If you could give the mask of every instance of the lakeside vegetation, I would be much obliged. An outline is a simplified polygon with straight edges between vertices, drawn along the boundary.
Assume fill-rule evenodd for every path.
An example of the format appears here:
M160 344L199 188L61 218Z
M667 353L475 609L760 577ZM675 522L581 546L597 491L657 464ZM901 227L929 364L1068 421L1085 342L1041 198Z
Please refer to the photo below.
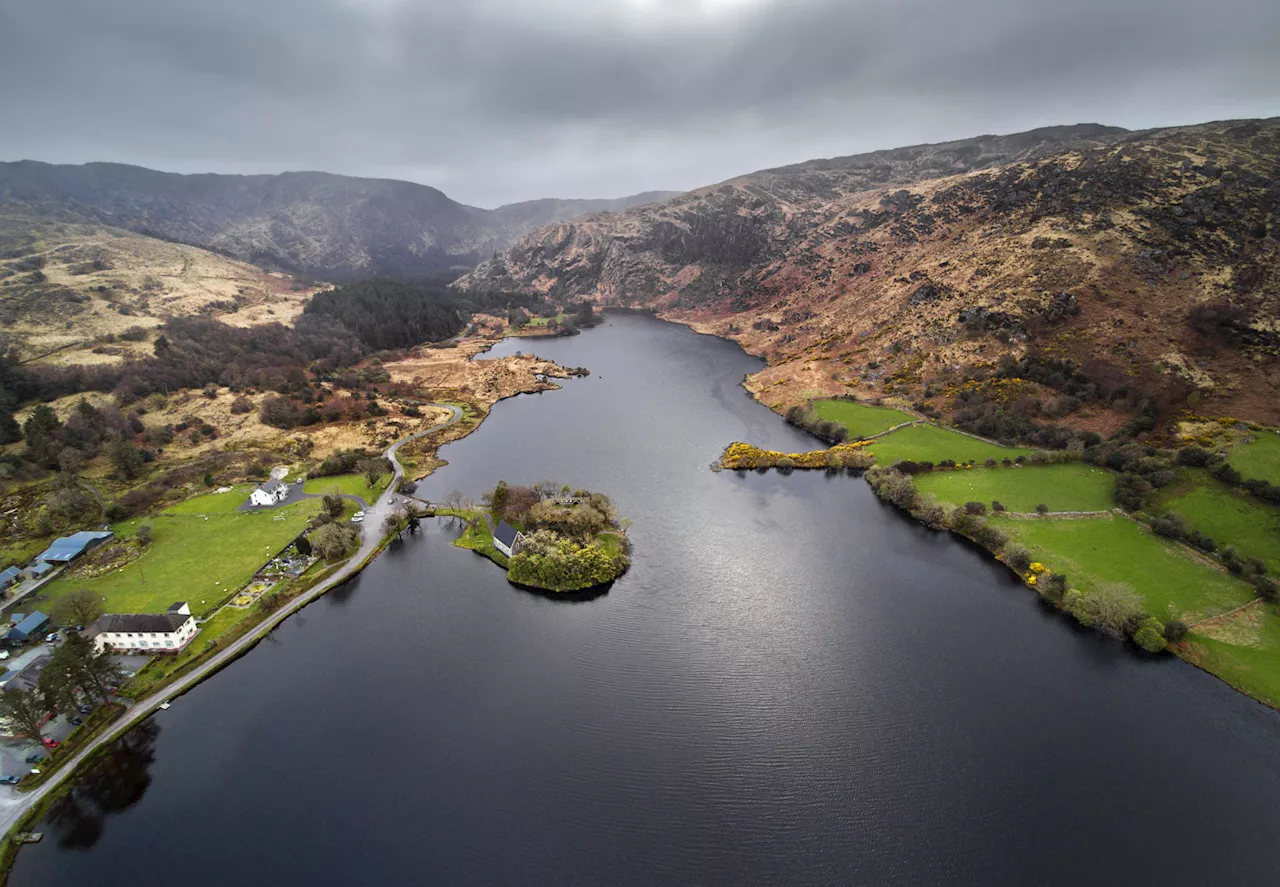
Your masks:
M897 418L889 409L840 398L790 408L787 420L834 444L823 450L789 455L737 442L726 448L717 466L745 470L809 468L864 473L876 494L931 528L962 534L988 550L1049 603L1073 616L1081 624L1128 640L1149 654L1169 650L1272 706L1280 708L1280 572L1280 484L1280 434L1226 419L1188 421L1178 450L1135 441L1152 426L1148 416L1106 440L1094 433L1024 422L1023 437L1053 448L1030 449L976 437L922 420L852 444L845 438L870 433ZM1005 431L1017 424L1000 420L991 425ZM842 410L847 422L834 424Z
M611 500L604 494L543 481L531 486L512 486L501 480L494 489L484 495L481 509L461 503L461 494L452 493L446 507L437 513L466 519L466 528L454 544L480 553L506 569L509 581L520 586L557 593L581 591L604 586L619 578L629 567L629 543L626 537L626 522L620 518ZM519 532L509 557L496 547L493 534L503 521Z

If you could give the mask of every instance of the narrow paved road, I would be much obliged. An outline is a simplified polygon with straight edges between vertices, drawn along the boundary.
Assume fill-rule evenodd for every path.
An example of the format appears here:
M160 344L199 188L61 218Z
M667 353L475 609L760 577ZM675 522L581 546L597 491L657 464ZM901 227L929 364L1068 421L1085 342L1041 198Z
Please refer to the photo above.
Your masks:
M393 467L393 478L376 503L366 511L361 545L357 552L331 576L291 601L264 621L249 634L239 639L198 668L152 695L137 701L106 731L87 744L62 766L54 777L30 792L22 793L6 786L0 793L0 833L7 833L26 812L66 779L92 751L116 739L139 721L154 712L160 704L181 694L256 643L258 638L325 592L353 576L382 541L381 530L383 519L393 511L392 499L404 475L396 454L405 443L455 424L462 416L462 410L455 406L431 404L451 411L451 417L446 421L396 441L385 452Z

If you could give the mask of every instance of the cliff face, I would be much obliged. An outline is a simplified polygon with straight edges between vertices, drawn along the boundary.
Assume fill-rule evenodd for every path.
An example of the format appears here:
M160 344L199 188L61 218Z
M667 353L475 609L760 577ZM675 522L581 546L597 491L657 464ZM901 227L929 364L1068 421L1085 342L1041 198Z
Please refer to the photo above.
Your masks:
M1187 407L1280 422L1280 398L1274 397L1280 333L1280 119L1129 133L1099 126L1064 127L819 161L756 173L631 211L550 226L526 236L458 282L465 289L536 289L560 297L585 296L607 303L653 307L708 331L735 338L771 363L750 382L774 407L832 393L894 394L946 410L966 376L992 374L1001 357L1032 358L1032 370L1066 360L1094 384L1068 421L1113 428L1150 396L1164 409ZM1017 390L1033 414L1065 391L1046 370Z
M467 268L540 225L590 212L623 209L666 195L653 193L615 200L539 200L486 210L460 204L434 188L402 181L356 178L313 172L245 176L172 174L119 164L97 163L71 167L25 161L0 164L0 212L53 221L103 224L159 238L204 247L270 269L290 271L337 281L379 274L404 278Z

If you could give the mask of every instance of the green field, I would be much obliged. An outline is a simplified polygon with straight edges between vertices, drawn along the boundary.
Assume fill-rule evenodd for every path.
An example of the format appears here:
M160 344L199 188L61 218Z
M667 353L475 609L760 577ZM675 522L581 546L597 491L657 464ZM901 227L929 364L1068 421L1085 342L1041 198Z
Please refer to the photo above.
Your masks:
M153 542L139 558L112 572L92 579L58 578L38 594L34 603L47 613L56 606L57 599L70 591L85 588L106 596L106 611L119 613L162 612L174 601L188 601L195 615L204 615L252 577L261 566L301 532L318 507L318 500L257 513L175 513L172 509L153 518L128 521L113 527L118 537L131 537L141 523L149 523L153 530ZM181 504L193 509L204 507L195 504L213 494Z
M1253 441L1232 447L1227 457L1229 464L1239 471L1244 478L1265 480L1273 484L1280 485L1280 433L1268 431L1253 432Z
M902 423L914 421L916 417L901 411L894 409L836 399L814 401L813 411L820 419L836 423L846 428L851 439L857 439L874 436Z
M1242 557L1257 557L1266 563L1269 574L1280 575L1280 511L1214 480L1204 471L1184 471L1175 485L1159 493L1153 511L1175 511L1194 529L1212 538L1220 548L1230 545L1235 547Z
M1200 560L1176 543L1160 538L1126 517L1111 516L1070 520L1025 520L993 517L990 522L1006 530L1014 540L1031 550L1034 556L1053 571L1067 573L1072 585L1086 591L1108 582L1125 582L1144 598L1146 611L1164 620L1175 617L1189 623L1233 609L1255 598L1251 586Z
M367 484L363 475L354 474L308 479L303 487L306 493L324 494L332 492L336 489L339 493L360 497L371 505L385 488L391 477L388 473L380 479L376 487L371 488Z
M1112 509L1115 475L1104 469L1080 463L1028 466L1017 468L976 468L968 470L938 471L916 476L917 490L934 494L940 501L960 505L970 501L979 501L989 506L993 500L998 500L1010 511L1032 513L1040 503L1047 505L1051 511L1106 511Z
M505 569L508 564L508 558L494 546L492 533L481 511L475 510L468 511L464 510L438 509L436 514L446 516L456 516L466 521L470 522L465 531L454 541L453 545L475 551L489 558Z
M941 462L944 458L960 462L971 460L980 463L987 458L1001 459L1029 455L1031 451L1023 448L1004 447L933 425L913 425L893 432L877 440L867 449L875 456L878 463L886 466L902 460Z
M1269 606L1260 603L1230 618L1227 624L1208 629L1210 636L1195 631L1190 636L1193 661L1233 686L1275 707L1280 707L1280 620Z
M229 493L212 493L195 497L174 505L165 510L165 514L185 515L223 514L235 512L248 498L255 485L251 484L242 484L234 487Z

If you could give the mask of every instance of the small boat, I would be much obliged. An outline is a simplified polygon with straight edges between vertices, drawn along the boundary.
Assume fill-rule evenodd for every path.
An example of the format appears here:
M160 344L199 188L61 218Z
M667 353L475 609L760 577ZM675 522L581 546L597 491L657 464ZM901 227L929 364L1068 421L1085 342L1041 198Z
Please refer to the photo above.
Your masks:
M171 705L169 702L163 702L158 706L159 710L168 710Z
M22 844L31 843L36 843L42 840L43 836L43 832L35 832L31 833L17 833L14 837L15 842Z

